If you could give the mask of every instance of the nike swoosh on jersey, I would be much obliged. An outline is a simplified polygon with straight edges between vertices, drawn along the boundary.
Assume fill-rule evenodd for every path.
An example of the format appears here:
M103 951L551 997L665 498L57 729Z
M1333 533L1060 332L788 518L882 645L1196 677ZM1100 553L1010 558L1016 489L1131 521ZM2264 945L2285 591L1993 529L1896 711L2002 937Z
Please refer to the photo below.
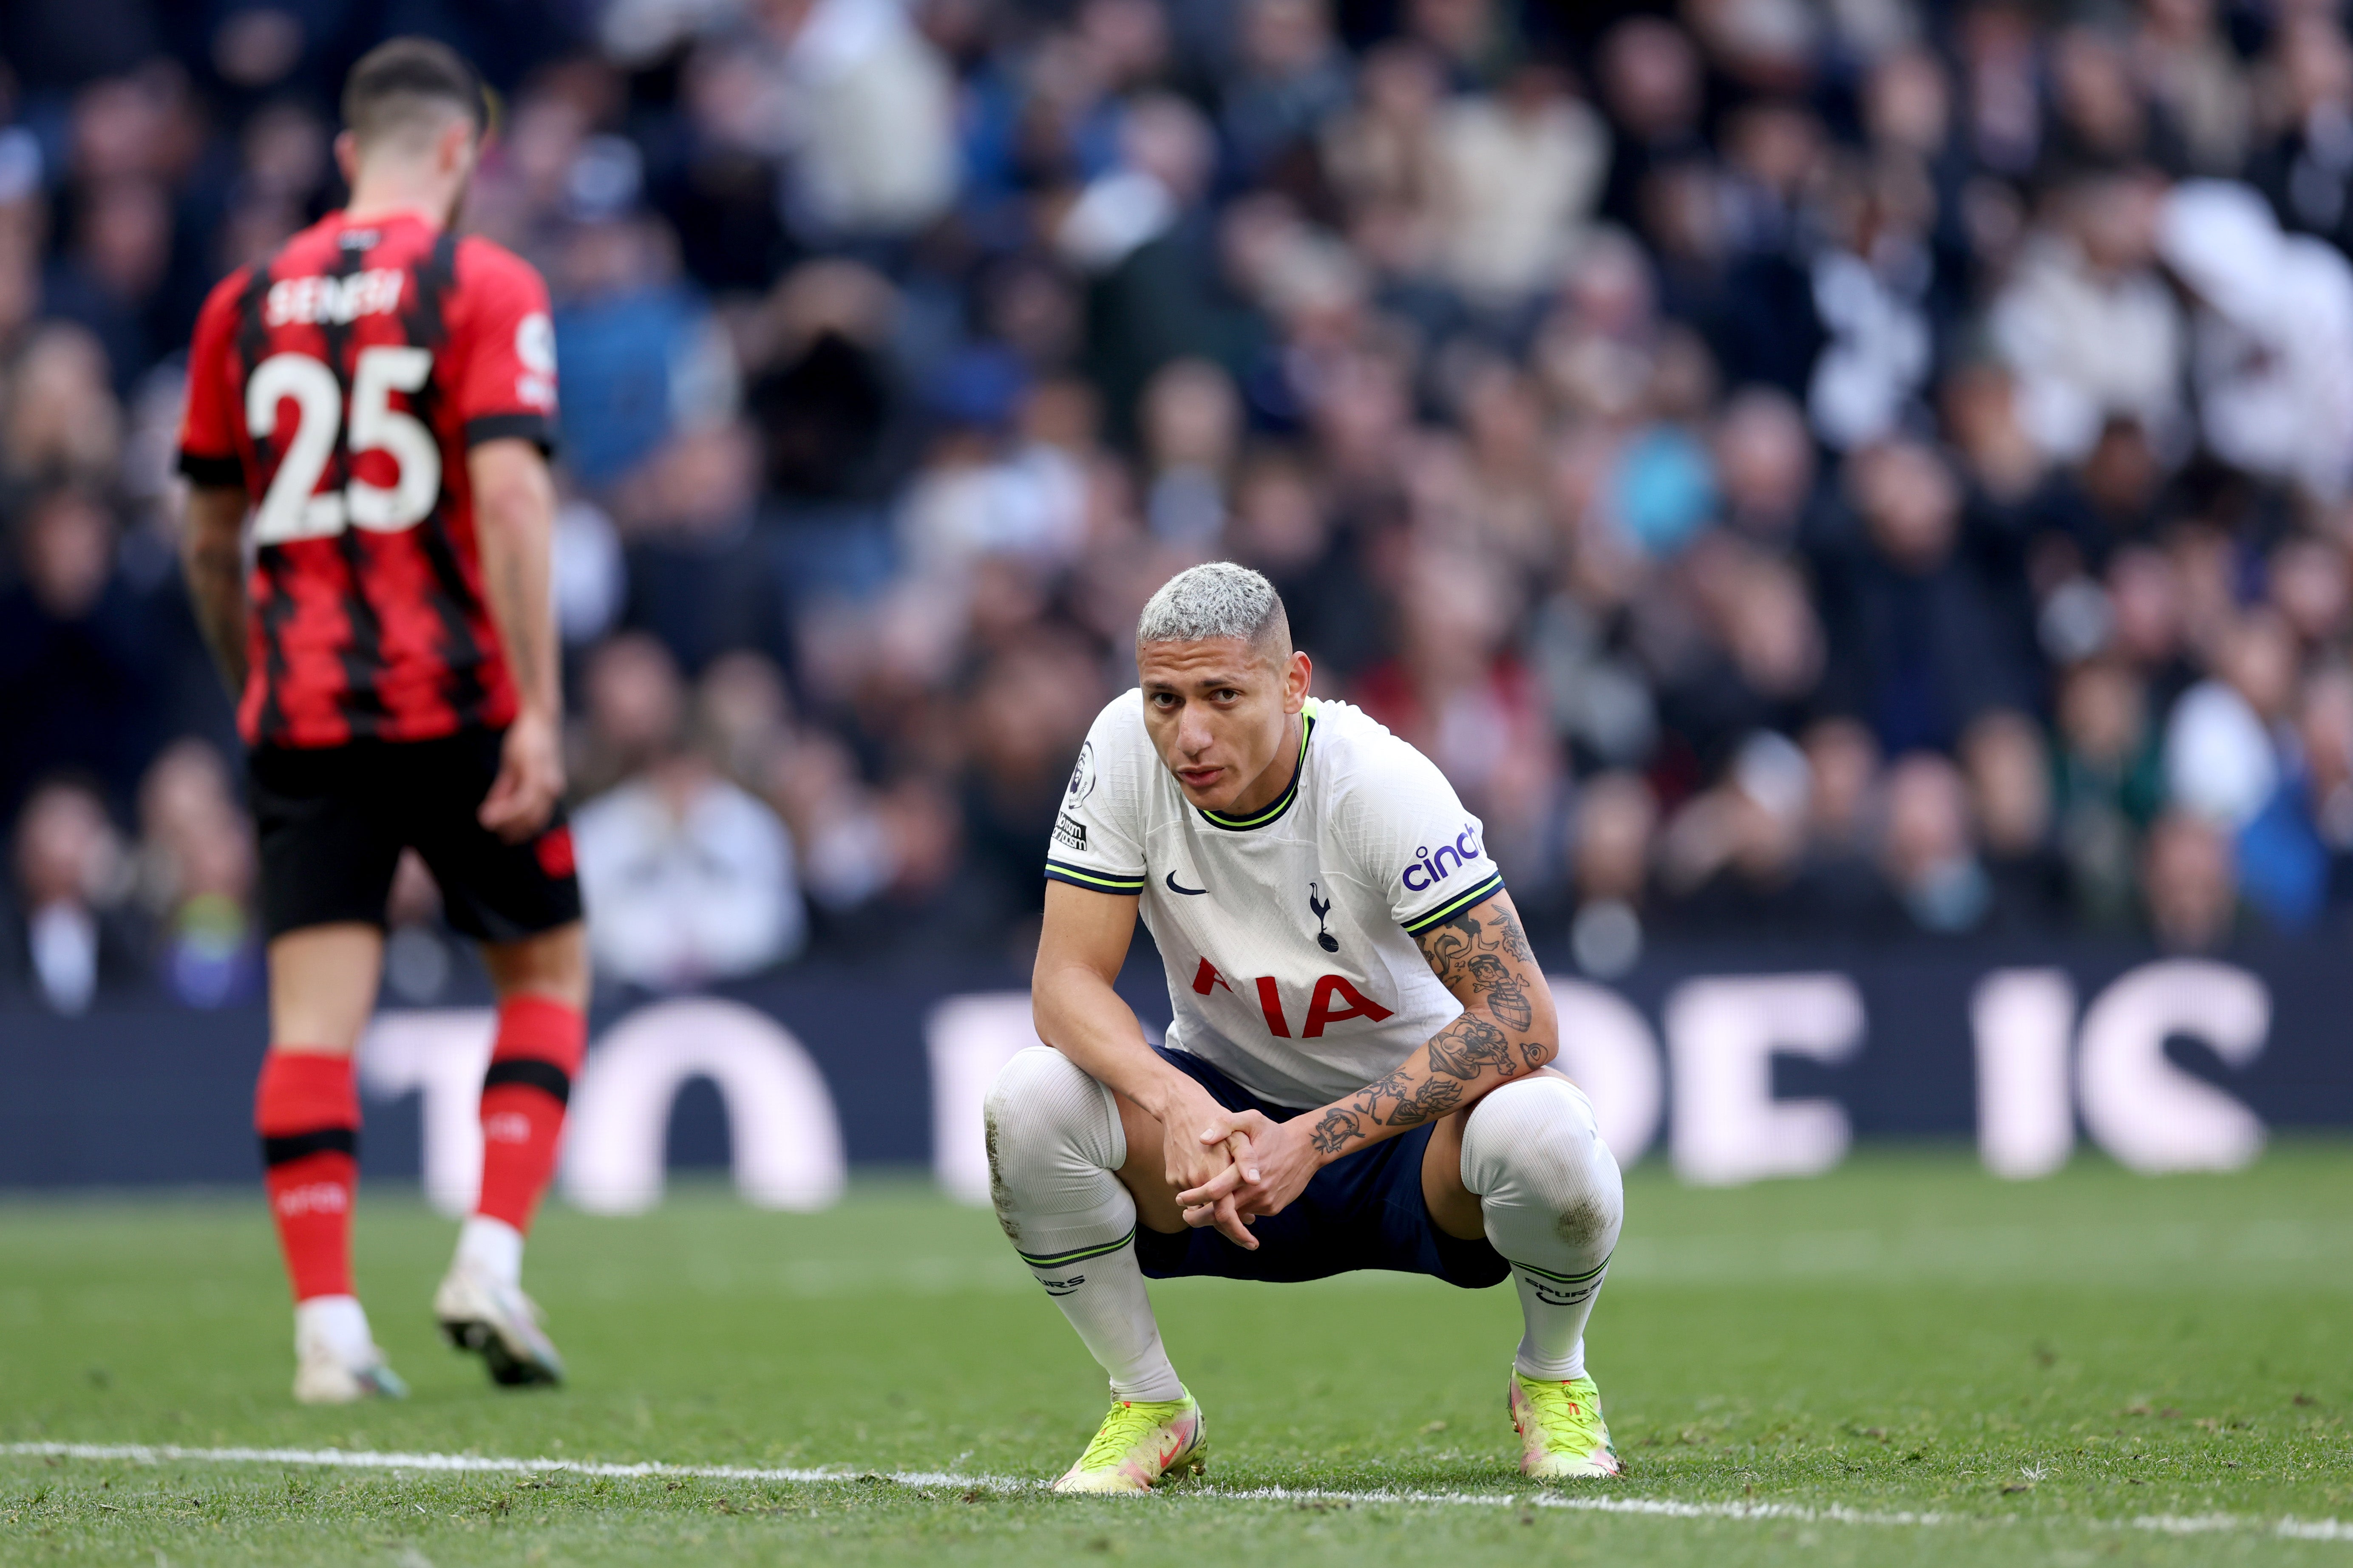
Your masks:
M1166 875L1166 884L1171 891L1180 894L1191 896L1198 896L1205 895L1208 889L1185 888L1178 884L1172 870Z

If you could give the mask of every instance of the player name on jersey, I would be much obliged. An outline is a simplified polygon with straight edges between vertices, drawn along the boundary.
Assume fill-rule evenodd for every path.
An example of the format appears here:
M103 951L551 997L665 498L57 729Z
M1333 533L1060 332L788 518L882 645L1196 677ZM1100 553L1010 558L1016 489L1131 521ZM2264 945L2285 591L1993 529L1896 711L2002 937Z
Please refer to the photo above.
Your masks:
M365 316L391 313L398 308L407 274L398 268L376 268L344 277L320 275L282 279L270 286L264 306L263 321L271 329L291 324L346 324Z

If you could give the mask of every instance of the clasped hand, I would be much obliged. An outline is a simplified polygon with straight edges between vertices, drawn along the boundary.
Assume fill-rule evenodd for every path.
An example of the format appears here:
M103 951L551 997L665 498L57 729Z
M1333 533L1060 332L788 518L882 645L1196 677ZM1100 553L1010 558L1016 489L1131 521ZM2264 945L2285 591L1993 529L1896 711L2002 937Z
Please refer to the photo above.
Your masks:
M1260 1243L1249 1229L1249 1219L1277 1214L1297 1198L1318 1166L1305 1133L1306 1117L1278 1123L1257 1110L1226 1111L1221 1107L1196 1136L1203 1152L1223 1149L1229 1158L1221 1169L1176 1194L1188 1226L1213 1226L1243 1249L1256 1250Z

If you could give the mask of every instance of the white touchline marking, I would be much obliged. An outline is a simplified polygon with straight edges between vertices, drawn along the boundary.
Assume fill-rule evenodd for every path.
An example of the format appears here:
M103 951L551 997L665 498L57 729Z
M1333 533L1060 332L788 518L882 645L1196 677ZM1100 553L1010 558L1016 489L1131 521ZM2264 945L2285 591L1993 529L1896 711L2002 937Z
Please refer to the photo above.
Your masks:
M802 1484L881 1480L910 1488L960 1488L1017 1492L1043 1489L1040 1480L939 1471L873 1471L847 1467L765 1468L354 1450L22 1442L0 1445L0 1456L141 1463L280 1464L360 1469L499 1474L570 1474L594 1479L681 1478ZM1212 1483L1187 1487L1175 1496L1225 1500L1321 1501L1454 1506L1526 1507L1652 1517L1926 1528L2035 1522L2027 1516L1887 1510L1774 1502L1705 1502L1533 1492L1504 1494L1384 1489L1356 1490L1288 1487L1224 1488ZM2353 1521L2273 1519L2216 1513L2192 1516L2153 1515L2114 1519L2052 1518L2039 1522L2098 1529L2131 1529L2174 1535L2251 1531L2300 1540L2353 1541Z

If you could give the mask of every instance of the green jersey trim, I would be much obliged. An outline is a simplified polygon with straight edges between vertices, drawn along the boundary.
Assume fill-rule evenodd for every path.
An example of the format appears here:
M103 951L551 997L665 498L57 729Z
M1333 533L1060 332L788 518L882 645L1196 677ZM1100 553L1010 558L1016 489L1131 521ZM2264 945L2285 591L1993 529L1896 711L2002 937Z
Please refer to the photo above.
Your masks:
M1099 871L1049 858L1045 864L1044 875L1047 879L1061 881L1091 890L1118 895L1140 894L1145 886L1145 877L1140 872L1131 876Z
M1470 889L1431 910L1400 923L1408 933L1416 935L1504 891L1504 884L1501 871L1496 871Z
M1303 774L1304 762L1314 724L1314 716L1312 710L1303 712L1303 732L1292 778L1282 794L1273 802L1260 811L1246 816L1237 816L1197 807L1198 814L1210 825L1229 831L1249 831L1272 823L1286 813L1297 797Z
M1132 1226L1130 1230L1117 1240L1058 1255L1041 1257L1016 1251L1025 1263L1034 1268L1057 1268L1115 1252L1129 1245L1135 1233Z

